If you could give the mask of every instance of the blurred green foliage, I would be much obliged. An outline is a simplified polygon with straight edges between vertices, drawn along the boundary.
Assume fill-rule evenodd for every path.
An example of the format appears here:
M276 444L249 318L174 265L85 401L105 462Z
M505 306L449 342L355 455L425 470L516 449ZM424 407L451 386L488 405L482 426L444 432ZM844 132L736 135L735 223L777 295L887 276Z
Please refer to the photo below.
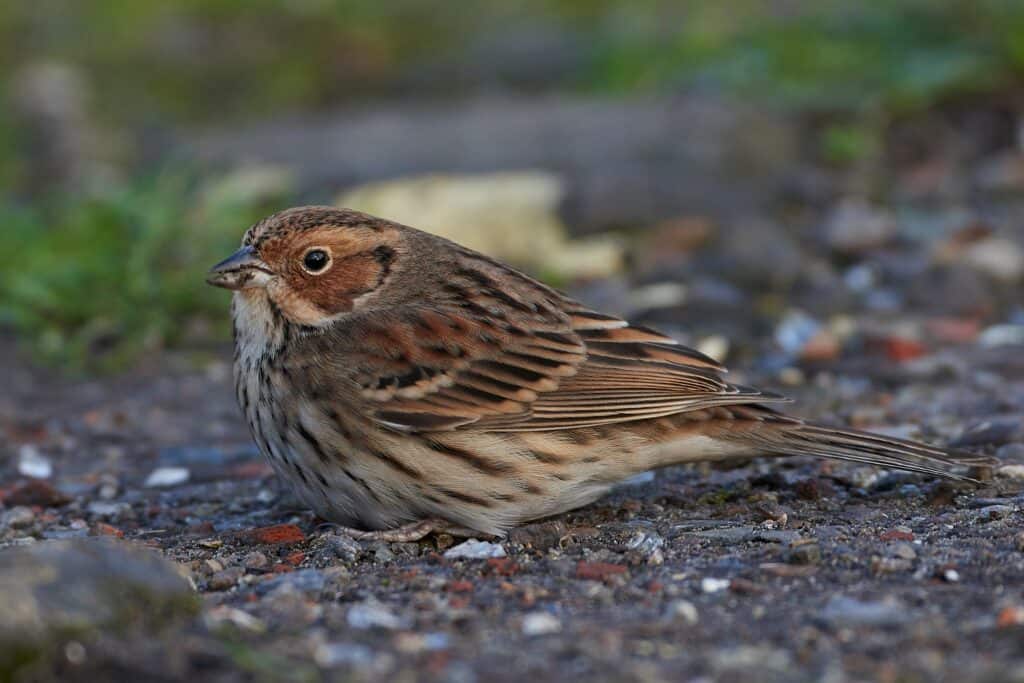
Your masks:
M585 47L579 63L552 86L623 92L696 86L758 94L798 106L857 107L878 103L915 106L951 90L988 88L1024 73L1024 4L1018 0L796 0L733 0L729 2L642 0L482 0L473 3L378 0L178 0L158 3L129 0L51 0L0 3L0 82L5 82L26 59L57 59L82 66L101 94L94 106L112 120L217 120L356 103L368 98L426 91L444 95L460 84L418 77L420 67L479 59L474 49L515 26L548 26Z
M631 94L699 89L761 99L772 104L844 115L817 132L823 159L845 165L877 154L888 113L927 107L950 95L994 91L1019 85L1024 71L1024 1L1015 0L734 0L730 2L645 0L482 0L472 3L413 0L176 0L167 3L130 0L15 0L0 3L0 96L13 95L24 67L50 60L77 66L90 88L89 112L131 149L147 128L228 122L395 98L439 98L494 87ZM224 320L224 296L203 286L203 272L212 256L226 253L248 223L272 207L260 197L246 197L186 173L164 173L131 180L88 197L0 197L0 218L9 248L0 252L0 323L14 325L41 356L73 365L96 357L111 365L149 348L181 339L195 319ZM541 27L575 52L568 65L524 86L498 68L475 81L459 69L505 53L486 48ZM0 188L21 187L26 148L9 107L0 107Z
M227 330L227 296L203 283L206 270L213 262L235 250L246 227L272 209L268 202L236 190L232 179L202 182L185 174L165 172L102 195L53 201L43 207L18 207L11 204L0 205L0 222L4 225L6 249L0 251L0 322L13 325L25 335L37 357L72 370L114 368L146 351L180 340L189 333L189 326L205 323Z

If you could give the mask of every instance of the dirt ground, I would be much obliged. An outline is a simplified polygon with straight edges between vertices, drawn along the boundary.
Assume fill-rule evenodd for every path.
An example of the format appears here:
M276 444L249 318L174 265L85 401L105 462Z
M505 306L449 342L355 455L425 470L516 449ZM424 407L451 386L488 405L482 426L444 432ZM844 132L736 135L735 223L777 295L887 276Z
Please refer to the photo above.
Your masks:
M416 543L356 542L320 523L288 494L254 451L229 390L228 350L162 356L126 376L86 381L62 379L22 362L8 339L2 353L6 392L0 401L5 457L0 494L0 600L16 606L0 635L6 643L3 680L487 680L904 681L1024 680L1024 542L1020 510L1024 497L1024 357L1018 349L957 345L910 362L876 364L866 376L863 361L836 361L783 389L799 399L794 411L817 419L842 418L897 434L918 435L997 453L1008 465L979 487L802 458L751 462L730 469L674 468L626 486L586 509L516 530L500 543L470 544L442 535ZM66 539L33 566L51 582L26 602L16 559L41 551L48 539ZM153 548L180 568L131 571L136 558L123 544ZM100 562L75 560L83 544L104 543ZM58 597L63 589L85 612L74 616ZM775 386L778 381L749 370L745 379Z

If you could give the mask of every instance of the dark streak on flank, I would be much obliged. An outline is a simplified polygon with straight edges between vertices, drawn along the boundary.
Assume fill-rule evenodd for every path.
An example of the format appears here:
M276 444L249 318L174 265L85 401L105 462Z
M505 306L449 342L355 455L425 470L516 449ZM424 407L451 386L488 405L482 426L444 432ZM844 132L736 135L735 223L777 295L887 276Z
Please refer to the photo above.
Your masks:
M300 419L297 423L297 430L299 434L307 443L321 462L325 464L329 463L329 457L318 440L310 433Z
M508 463L489 460L485 459L470 451L460 448L428 439L424 442L433 451L456 459L485 474L492 475L508 474L517 470L514 466Z
M469 504L476 505L482 507L489 508L493 506L492 501L475 496L445 488L437 488L438 492L452 499L460 501Z
M368 449L373 456L409 477L416 480L422 479L421 473L405 464L399 459L383 451L375 449Z

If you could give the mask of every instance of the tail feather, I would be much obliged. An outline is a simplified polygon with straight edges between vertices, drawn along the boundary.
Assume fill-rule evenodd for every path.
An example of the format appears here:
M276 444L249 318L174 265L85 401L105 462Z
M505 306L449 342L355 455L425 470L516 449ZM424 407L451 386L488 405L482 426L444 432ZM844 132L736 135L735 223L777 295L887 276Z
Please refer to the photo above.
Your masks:
M775 425L773 429L749 432L744 435L772 455L807 455L860 463L933 475L953 480L977 481L957 470L994 465L995 458L959 451L948 451L922 443L854 430L841 429L806 423Z

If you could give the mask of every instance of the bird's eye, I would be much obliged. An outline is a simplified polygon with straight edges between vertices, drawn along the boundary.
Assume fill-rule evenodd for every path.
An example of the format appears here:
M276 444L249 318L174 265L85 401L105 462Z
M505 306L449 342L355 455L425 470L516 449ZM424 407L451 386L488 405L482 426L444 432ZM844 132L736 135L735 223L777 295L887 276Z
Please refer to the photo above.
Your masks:
M324 249L311 249L303 256L303 265L306 270L311 273L317 273L322 271L327 267L330 262L330 256Z

